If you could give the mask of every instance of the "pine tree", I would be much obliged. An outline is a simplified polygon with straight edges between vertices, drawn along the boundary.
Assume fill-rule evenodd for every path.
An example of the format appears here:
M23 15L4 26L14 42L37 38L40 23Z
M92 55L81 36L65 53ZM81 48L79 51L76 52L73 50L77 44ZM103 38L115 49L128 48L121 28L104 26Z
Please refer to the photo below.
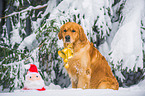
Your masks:
M15 89L24 87L23 86L24 80L25 79L26 71L23 66L25 65L23 64L33 63L37 65L38 68L39 66L39 71L43 74L43 78L45 81L46 85L48 85L52 82L54 82L55 76L54 68L61 65L60 60L55 60L58 56L57 55L57 36L51 37L54 32L56 34L57 29L51 25L49 27L45 25L45 28L43 28L46 22L46 18L48 18L51 11L60 1L57 1L53 2L52 0L48 1L49 2L43 1L39 2L36 0L36 2L27 0L23 1L24 0L16 0L12 1L10 0L7 2L7 8L5 11L5 17L4 17L0 19L5 20L5 22L3 26L2 25L3 30L1 33L1 41L0 45L1 55L1 61L0 68L3 70L0 70L0 85L2 85L3 89L8 88L12 91ZM58 71L57 73L63 74L61 71L57 70ZM43 57L46 56L49 54L50 58ZM69 86L64 84L64 88L65 87ZM49 37L46 41L46 36ZM50 28L52 29L46 29L46 27ZM43 61L49 61L47 62L41 62ZM67 78L66 74L64 78ZM52 42L50 43L49 38ZM43 53L45 52L43 51L48 52L48 53ZM56 62L55 64L54 59ZM53 49L56 48L56 50ZM28 5L30 4L31 6ZM44 32L39 32L42 31ZM47 45L45 44L48 43ZM48 68L47 70L45 69Z
M67 87L70 85L70 81L66 71L63 65L62 58L58 57L57 51L62 49L63 45L62 41L58 40L57 35L62 25L67 22L76 22L82 26L90 42L93 42L95 47L105 56L111 67L113 72L117 78L121 86L130 86L137 83L144 78L145 56L145 34L144 36L145 28L145 17L142 12L143 8L144 2L143 0L138 1L126 0L48 0L50 1L44 0L39 1L37 0L9 0L5 2L6 4L6 8L3 14L5 15L0 20L0 28L3 28L0 31L0 85L3 89L8 88L11 92L15 89L19 89L23 87L23 83L25 79L26 71L23 66L26 64L33 63L38 67L39 71L48 87L51 82L62 87ZM135 53L126 48L130 48L129 44L134 44L135 42L136 46L131 46L137 50ZM125 57L121 54L127 50L126 56L129 56ZM128 39L129 37L137 41L133 42L132 40ZM120 47L117 46L122 46L122 50L117 51ZM125 63L131 58L131 63ZM127 33L122 33L127 29L128 29ZM139 16L136 20L134 16ZM121 42L123 37L125 42ZM128 33L130 35L124 35ZM137 30L134 31L135 27ZM134 27L131 25L134 24ZM134 56L130 55L134 54ZM138 14L135 13L138 12Z

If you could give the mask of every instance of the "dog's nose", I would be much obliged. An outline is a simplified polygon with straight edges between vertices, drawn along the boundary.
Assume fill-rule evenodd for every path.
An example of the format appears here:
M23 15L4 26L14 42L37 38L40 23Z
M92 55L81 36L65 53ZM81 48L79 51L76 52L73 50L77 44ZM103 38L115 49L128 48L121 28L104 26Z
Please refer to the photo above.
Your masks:
M66 37L65 35L65 40L66 42L70 42L70 36L68 34Z

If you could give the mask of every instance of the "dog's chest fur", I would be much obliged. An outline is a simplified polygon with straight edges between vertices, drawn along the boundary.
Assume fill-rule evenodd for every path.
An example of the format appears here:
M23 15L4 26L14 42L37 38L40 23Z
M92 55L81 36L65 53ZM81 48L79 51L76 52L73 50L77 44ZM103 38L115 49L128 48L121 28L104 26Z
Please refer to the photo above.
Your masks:
M78 52L74 53L74 56L68 60L69 68L67 69L69 76L73 79L77 79L78 76L81 75L85 74L88 67L89 66L91 65L88 65L90 60L90 58L88 58L89 52L89 47L90 47L88 43L84 48L81 48Z

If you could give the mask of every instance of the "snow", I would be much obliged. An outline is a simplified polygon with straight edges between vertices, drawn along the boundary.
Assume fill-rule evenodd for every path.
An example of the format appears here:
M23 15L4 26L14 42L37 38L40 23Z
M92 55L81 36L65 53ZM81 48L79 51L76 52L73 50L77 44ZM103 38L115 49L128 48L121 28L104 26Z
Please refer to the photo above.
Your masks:
M11 31L12 35L11 40L11 44L14 46L15 43L19 43L18 44L20 43L22 39L19 34L19 29L13 29L15 30Z
M14 12L4 17L10 17L14 15L19 14L25 12L30 11L34 9L37 9L42 8L47 6L47 4L43 4L45 5L39 5L35 7L31 6L30 6L27 8L19 12Z
M12 22L12 27L13 31L11 31L12 34L11 41L10 41L13 46L14 46L15 43L19 43L18 44L20 43L22 39L19 34L20 27L20 23L21 22L17 23L16 28Z
M143 59L142 48L142 42L140 30L140 26L142 17L144 13L142 12L144 8L144 0L140 0L140 2L139 2L135 0L127 0L126 2L126 6L124 8L122 12L123 16L123 19L121 24L111 43L111 50L112 54L110 55L111 59L110 61L113 61L114 65L115 63L115 68L117 65L119 60L119 63L122 59L123 61L122 69L128 68L128 70L131 69L132 71L135 66L135 68L136 72L138 67L143 68L143 62L142 57Z
M13 5L17 7L19 6L19 2L20 1L16 0Z
M121 26L123 27L119 29L116 35L113 40L111 45L113 53L111 54L111 58L112 56L116 65L119 60L120 62L122 58L124 61L123 68L124 70L127 66L128 68L133 70L134 61L135 63L136 61L136 56L142 56L141 54L142 48L141 50L142 46L142 41L140 44L141 38L140 38L141 36L136 32L140 32L140 30L139 30L137 25L135 23L132 22L128 23L123 25L125 26ZM136 63L138 64L137 67L141 67L141 68L143 67L142 58L143 57L139 57L140 60ZM119 55L116 54L121 54ZM131 25L133 26L130 26ZM137 38L134 38L135 37ZM137 51L134 51L135 50Z
M31 90L25 91L27 90L15 90L14 92L8 93L0 93L0 96L20 96L21 93L21 96L145 96L145 89L144 91L145 85L145 80L143 81L137 85L133 86L129 88L124 88L120 87L119 90L105 89L83 89L85 90L81 89L75 89L71 88L61 89L59 86L51 84L50 83L49 87L46 87L46 91L41 91Z
M34 45L32 45L34 40L36 39L36 34L34 33L24 39L22 43L20 45L18 49L19 50L23 50L26 46L29 50L33 50L32 49Z

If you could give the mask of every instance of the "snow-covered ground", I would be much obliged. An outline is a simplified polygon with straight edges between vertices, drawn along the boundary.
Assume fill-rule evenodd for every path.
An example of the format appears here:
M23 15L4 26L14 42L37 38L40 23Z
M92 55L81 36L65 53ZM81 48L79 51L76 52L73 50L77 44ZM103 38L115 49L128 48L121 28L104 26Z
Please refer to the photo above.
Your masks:
M40 91L30 90L26 91L22 90L15 90L14 92L10 93L0 93L0 96L145 96L145 80L141 82L137 85L135 85L133 86L128 88L124 88L120 87L119 90L105 89L84 89L86 90L80 89L74 89L70 88L62 89L58 86L52 84L48 87L45 88L48 90L44 91Z

